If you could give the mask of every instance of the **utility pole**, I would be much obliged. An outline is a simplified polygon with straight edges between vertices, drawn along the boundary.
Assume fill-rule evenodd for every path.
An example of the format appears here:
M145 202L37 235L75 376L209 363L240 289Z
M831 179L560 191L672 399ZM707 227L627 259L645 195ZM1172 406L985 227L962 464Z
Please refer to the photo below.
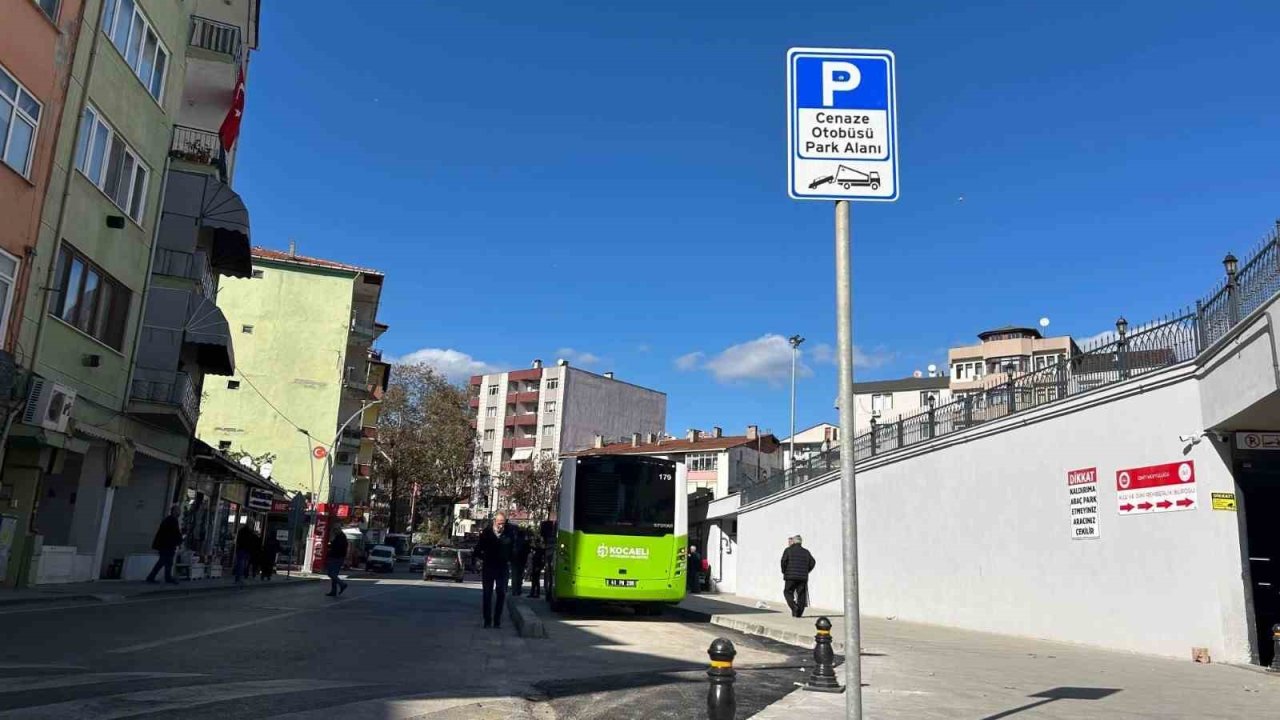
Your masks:
M849 720L862 720L860 641L859 577L857 543L857 512L855 472L853 373L853 337L852 330L850 201L838 199L835 203L835 234L838 362L840 414L840 486L843 508L843 524L842 541L845 567L844 610L845 621L843 638L846 656L844 665L847 697L846 716ZM872 428L874 444L874 424Z
M799 347L806 339L797 334L790 337L788 341L792 349L791 386L790 427L790 463L792 468L796 466L795 444L796 422L796 384L797 362Z

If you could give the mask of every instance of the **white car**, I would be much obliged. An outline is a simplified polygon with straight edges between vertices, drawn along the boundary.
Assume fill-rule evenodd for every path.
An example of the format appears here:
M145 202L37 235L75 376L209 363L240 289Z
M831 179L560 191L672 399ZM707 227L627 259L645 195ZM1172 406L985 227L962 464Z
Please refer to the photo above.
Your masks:
M367 569L371 571L376 570L385 570L388 572L394 572L396 559L395 549L393 547L384 545L378 545L371 549L366 564Z

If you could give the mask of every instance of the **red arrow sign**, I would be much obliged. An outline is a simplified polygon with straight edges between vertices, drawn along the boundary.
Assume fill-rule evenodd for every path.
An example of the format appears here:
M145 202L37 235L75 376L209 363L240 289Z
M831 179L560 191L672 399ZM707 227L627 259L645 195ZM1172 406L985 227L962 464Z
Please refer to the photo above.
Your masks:
M1162 509L1166 509L1172 507L1173 503L1166 499L1156 504L1156 506Z
M1154 506L1148 502L1143 502L1136 506L1142 510L1149 510Z
M1194 501L1188 498L1184 498L1177 501L1176 504L1181 507L1188 507L1192 505Z
M1127 503L1118 507L1121 511L1128 512L1135 508L1133 505Z

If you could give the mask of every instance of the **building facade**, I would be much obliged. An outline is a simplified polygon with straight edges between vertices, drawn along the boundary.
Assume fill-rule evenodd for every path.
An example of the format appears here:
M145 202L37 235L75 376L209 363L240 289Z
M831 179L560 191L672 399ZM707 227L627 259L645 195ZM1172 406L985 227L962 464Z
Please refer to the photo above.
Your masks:
M912 377L893 380L885 380L854 383L855 415L855 433L862 433L869 429L873 423L882 424L894 421L901 416L909 416L928 409L930 401L936 406L948 402L953 395L949 378L940 377Z
M797 432L793 438L789 437L780 441L783 457L783 468L790 468L797 462L803 464L811 461L825 452L839 446L839 426L824 422Z
M470 402L478 438L478 461L482 474L488 478L475 498L489 508L498 508L502 474L529 469L537 457L555 458L564 453L592 447L596 436L621 437L636 433L657 435L664 430L666 414L666 394L619 380L610 373L599 374L572 367L564 360L545 368L540 360L535 360L531 368L474 376L470 380Z
M376 320L384 276L378 271L297 254L293 248L286 252L254 248L250 278L226 280L219 297L236 343L238 361L235 375L208 386L197 435L211 446L224 451L242 451L254 456L274 455L271 478L289 491L305 493L320 502L366 506L380 401L389 377L389 368L373 345L387 328Z
M980 344L949 349L950 387L954 392L959 393L980 388L990 383L1003 382L1013 375L1043 369L1079 353L1079 349L1069 336L1045 337L1035 328L1007 326L979 333Z

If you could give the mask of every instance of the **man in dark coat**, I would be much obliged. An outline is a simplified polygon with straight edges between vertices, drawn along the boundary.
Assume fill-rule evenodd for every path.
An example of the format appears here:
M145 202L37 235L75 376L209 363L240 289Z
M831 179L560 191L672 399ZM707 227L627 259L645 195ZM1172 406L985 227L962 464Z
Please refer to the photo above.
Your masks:
M153 540L152 546L159 554L159 558L146 579L148 583L157 583L156 576L163 567L165 583L178 584L172 576L172 568L177 549L181 545L182 535L178 519L179 509L176 504L170 507L169 513L161 522Z
M242 584L243 580L250 576L250 568L260 550L259 540L250 523L246 522L237 533L235 547L235 552L233 570L234 581L237 585Z
M475 552L482 560L482 609L485 628L500 628L509 578L509 572L514 554L516 541L516 532L506 521L505 513L498 512L494 517L493 523L481 533ZM496 591L496 604L493 597Z
M512 591L514 595L519 596L523 594L523 583L531 549L529 535L525 529L516 529L516 541L512 563Z
M529 562L530 581L531 589L529 597L534 598L541 597L541 578L546 559L546 543L540 533L532 539Z
M325 563L326 573L331 581L331 591L326 596L335 597L345 592L348 586L339 576L348 552L348 541L345 534L340 527L335 526L330 529L330 539L325 554Z
M261 555L259 559L258 566L262 580L270 580L275 573L275 568L276 558L281 549L281 545L274 535L269 535L262 541Z
M686 580L687 584L687 592L691 594L698 592L701 584L700 579L702 571L702 557L696 545L690 545L688 551L688 556Z
M784 597L794 617L802 617L804 609L808 603L808 578L816 563L810 552L802 546L802 538L797 535L789 538L789 544L782 554L781 566L784 582Z

